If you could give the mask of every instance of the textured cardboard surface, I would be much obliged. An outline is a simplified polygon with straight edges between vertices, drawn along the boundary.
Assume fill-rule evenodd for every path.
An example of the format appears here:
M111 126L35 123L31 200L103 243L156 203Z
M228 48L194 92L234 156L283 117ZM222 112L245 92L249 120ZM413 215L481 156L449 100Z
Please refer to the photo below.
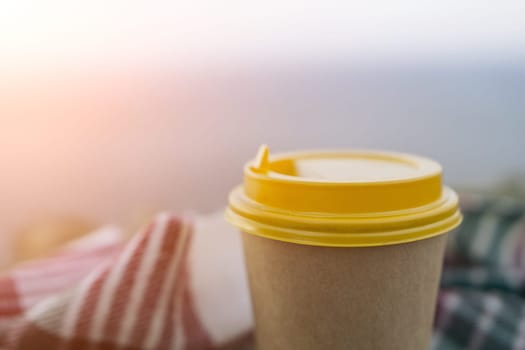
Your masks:
M370 349L415 350L428 349L430 340L434 310L446 239L446 235L411 243L380 247L358 248L337 248L306 246L267 239L248 234L242 234L255 316L257 350L273 350Z

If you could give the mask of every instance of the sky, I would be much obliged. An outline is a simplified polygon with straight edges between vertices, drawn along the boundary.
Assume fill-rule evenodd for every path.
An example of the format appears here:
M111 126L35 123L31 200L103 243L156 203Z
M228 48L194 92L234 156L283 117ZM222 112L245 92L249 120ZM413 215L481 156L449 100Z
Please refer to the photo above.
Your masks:
M310 1L270 0L259 2L235 1L161 1L129 0L76 2L59 0L53 1L4 0L0 2L0 67L28 69L56 65L93 63L116 64L128 63L209 64L233 60L248 61L325 59L380 60L430 60L435 59L470 60L518 60L525 56L525 2L509 0L495 2L474 0L414 1L405 0L391 1Z

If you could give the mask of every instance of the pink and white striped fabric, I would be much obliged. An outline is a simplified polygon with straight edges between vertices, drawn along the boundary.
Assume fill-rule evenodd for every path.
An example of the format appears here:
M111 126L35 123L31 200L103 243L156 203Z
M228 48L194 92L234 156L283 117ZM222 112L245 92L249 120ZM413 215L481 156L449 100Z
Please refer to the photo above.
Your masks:
M242 349L251 343L252 318L246 280L238 277L244 274L239 236L223 222L222 215L192 219L186 215L180 216L164 213L159 215L141 232L127 243L117 227L105 227L80 240L66 246L54 256L22 265L0 277L0 349L58 349L62 350L101 349Z

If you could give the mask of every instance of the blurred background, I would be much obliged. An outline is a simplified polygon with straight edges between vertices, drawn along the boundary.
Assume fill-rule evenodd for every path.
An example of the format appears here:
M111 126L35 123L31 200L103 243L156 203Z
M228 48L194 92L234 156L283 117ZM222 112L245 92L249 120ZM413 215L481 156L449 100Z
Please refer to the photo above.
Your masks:
M444 165L446 182L461 189L488 191L498 189L519 194L525 169L525 3L521 1L480 2L476 1L266 1L257 3L242 1L92 1L88 2L7 0L0 2L0 156L2 173L0 184L0 266L13 259L12 245L18 234L34 222L73 220L82 227L107 223L124 224L161 209L192 209L204 214L223 208L228 191L241 180L241 164L253 157L260 143L267 143L273 152L317 148L374 148L410 152L435 158Z

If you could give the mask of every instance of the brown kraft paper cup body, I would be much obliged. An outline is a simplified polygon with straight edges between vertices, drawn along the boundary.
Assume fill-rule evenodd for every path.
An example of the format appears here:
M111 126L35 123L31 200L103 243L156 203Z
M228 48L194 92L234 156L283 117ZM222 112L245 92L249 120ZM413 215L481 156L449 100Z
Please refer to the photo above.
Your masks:
M416 350L429 349L432 325L446 239L446 234L409 243L372 247L334 248L294 244L243 233L243 241L255 317L257 350L310 350L369 349Z

